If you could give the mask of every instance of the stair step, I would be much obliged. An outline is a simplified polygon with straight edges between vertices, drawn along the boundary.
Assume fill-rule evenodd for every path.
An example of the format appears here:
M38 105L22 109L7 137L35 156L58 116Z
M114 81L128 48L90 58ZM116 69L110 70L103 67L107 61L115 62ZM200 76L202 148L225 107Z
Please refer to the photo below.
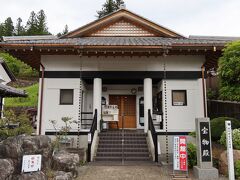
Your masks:
M110 161L120 161L121 163L122 159L122 157L95 157L95 161L107 161L105 162ZM138 162L142 161L140 162L145 161L149 161L151 160L150 157L126 157L124 158L123 159L125 161L140 161Z
M99 142L99 144L122 144L122 140L115 140L113 139L109 140L103 139L105 140L101 139ZM147 143L146 140L134 140L136 141L132 140L125 140L124 139L123 144L146 144Z
M99 143L98 148L122 148L122 144L100 144ZM124 144L124 148L148 148L147 144Z
M111 137L107 136L109 137L101 137L99 138L100 142L102 140L122 140L123 139L129 141L145 141L146 139L146 137L115 137L109 136Z
M125 148L125 146L122 150L122 148L111 148L101 147L103 148L98 148L97 152L123 152L121 151L126 152L148 152L148 151L147 147L143 148Z
M124 154L121 153L123 152L97 152L97 157L103 156L106 157L149 157L149 156L148 152L124 152Z

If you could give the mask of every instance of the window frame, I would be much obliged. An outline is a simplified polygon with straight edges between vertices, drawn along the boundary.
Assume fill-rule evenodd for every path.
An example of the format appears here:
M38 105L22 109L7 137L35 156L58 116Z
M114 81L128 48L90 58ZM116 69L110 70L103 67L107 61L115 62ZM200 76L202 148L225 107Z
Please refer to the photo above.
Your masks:
M188 102L187 104L187 90L172 90L172 106L187 106ZM184 92L185 98L184 97L185 103L182 105L175 105L174 103L173 96L174 92Z
M73 105L74 103L74 89L60 89L59 94L59 105ZM71 101L73 102L69 103L63 103L62 100L61 96L62 92L61 94L62 91L72 91L72 100Z

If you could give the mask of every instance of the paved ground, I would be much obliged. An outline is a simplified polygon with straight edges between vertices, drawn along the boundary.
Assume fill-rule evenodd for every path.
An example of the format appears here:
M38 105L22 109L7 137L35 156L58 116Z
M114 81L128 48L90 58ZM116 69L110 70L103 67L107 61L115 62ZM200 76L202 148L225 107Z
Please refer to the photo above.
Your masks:
M173 179L169 176L173 173L172 172L171 168L166 166L147 165L133 166L117 166L91 165L87 165L82 167L81 166L80 178L79 176L78 180L169 180ZM228 178L226 178L222 177L219 179L224 180ZM190 178L188 179L192 179L192 173L190 173Z

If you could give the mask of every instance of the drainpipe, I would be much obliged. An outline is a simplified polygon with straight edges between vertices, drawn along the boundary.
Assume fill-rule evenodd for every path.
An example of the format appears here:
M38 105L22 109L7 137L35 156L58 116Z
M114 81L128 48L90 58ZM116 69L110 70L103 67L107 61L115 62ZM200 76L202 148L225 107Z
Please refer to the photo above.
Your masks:
M40 65L42 70L41 79L41 90L40 105L39 120L39 135L41 135L42 123L42 116L43 102L43 98L44 84L44 78L45 68L41 62Z
M203 103L204 113L204 117L207 117L206 112L206 101L205 92L206 94L205 89L205 70L204 63L201 67L202 75L202 86L203 90L202 88L203 94Z

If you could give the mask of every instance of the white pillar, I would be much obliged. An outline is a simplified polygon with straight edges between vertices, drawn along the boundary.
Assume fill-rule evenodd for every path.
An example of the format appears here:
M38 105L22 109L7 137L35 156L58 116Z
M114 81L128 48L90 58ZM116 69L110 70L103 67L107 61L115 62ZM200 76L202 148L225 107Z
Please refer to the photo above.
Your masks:
M100 126L101 112L101 106L102 90L102 79L100 78L94 78L93 87L93 111L94 113L96 108L97 110L97 130L100 130Z
M152 113L152 79L150 78L145 78L144 81L144 132L147 133L148 129L148 112L149 108L151 111L151 115Z

